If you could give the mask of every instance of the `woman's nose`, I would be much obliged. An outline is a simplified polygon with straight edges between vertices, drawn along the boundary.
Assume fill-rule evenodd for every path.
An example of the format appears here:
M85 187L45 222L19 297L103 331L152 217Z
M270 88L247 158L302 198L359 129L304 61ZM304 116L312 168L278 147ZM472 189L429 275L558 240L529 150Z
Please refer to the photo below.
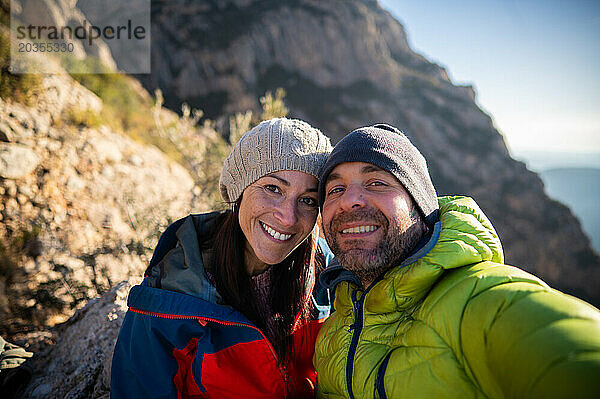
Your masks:
M348 210L354 208L358 207L362 207L366 205L366 201L364 197L362 188L356 185L349 185L346 189L341 198L340 205L343 208Z
M290 227L295 225L298 221L297 208L295 199L287 199L282 201L274 214L276 218L281 224L284 227Z

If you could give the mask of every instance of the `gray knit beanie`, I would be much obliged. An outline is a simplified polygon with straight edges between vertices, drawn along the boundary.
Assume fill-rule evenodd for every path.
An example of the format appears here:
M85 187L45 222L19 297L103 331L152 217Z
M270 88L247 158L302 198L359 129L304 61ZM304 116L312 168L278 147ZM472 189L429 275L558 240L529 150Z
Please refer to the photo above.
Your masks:
M245 188L267 174L283 170L292 170L304 172L318 178L318 173L324 164L332 148L329 138L315 128L300 120L281 118L264 121L243 135L224 162L219 182L220 192L223 200L229 203L234 202L240 197Z
M330 173L337 165L347 162L363 162L373 164L394 175L410 194L424 217L427 224L431 227L438 219L438 206L437 195L429 174L425 159L419 151L402 132L392 126L385 124L377 124L372 126L357 129L350 133L337 143L320 173L319 194L319 203L322 208L325 195L325 182Z

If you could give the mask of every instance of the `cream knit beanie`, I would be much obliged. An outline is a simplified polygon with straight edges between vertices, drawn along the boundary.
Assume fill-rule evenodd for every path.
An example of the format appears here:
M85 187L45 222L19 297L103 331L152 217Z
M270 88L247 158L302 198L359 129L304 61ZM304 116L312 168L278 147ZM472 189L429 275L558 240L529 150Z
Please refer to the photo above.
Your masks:
M283 170L294 170L307 173L318 178L318 173L332 149L329 138L315 128L300 120L281 118L275 118L261 123L243 135L224 162L219 182L220 192L224 201L230 203L235 202L241 195L245 188L260 178L270 173Z

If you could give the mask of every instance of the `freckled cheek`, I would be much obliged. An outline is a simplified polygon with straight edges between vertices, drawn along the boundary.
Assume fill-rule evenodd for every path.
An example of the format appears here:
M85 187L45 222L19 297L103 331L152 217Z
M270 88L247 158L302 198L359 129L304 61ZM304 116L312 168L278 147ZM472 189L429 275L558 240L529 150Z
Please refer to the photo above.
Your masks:
M317 210L298 210L297 214L299 223L303 228L305 230L311 232L316 222L316 219L318 214Z
M284 199L280 198L270 197L265 197L261 202L261 207L266 208L264 207L274 208L278 208L284 205Z
M263 214L272 210L279 207L281 203L276 200L265 195L258 197L254 199L251 206L254 214Z

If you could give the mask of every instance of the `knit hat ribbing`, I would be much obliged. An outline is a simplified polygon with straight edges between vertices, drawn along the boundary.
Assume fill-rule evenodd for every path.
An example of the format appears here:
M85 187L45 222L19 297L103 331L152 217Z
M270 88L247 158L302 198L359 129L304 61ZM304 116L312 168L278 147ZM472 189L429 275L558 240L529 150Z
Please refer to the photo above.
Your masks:
M324 164L332 148L329 138L315 128L300 120L281 118L264 121L244 134L228 156L224 162L219 183L220 192L224 201L229 203L234 202L240 197L245 188L267 174L283 170L294 170L304 172L317 177L320 169Z
M388 124L377 124L372 126L357 129L350 133L337 143L320 173L319 192L319 203L322 208L324 201L326 179L334 168L341 163L350 162L363 162L373 164L394 175L410 194L424 217L426 223L430 226L434 224L438 216L438 206L437 195L429 174L425 158L403 133Z

